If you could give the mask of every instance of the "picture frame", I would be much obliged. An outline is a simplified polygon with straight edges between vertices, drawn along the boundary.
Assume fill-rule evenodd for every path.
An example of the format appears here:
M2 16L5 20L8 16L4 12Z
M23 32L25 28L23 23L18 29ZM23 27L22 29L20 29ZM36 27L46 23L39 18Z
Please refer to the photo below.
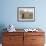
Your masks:
M22 22L20 21L25 22L34 22L35 20L35 7L18 7L17 10L17 21L19 21Z

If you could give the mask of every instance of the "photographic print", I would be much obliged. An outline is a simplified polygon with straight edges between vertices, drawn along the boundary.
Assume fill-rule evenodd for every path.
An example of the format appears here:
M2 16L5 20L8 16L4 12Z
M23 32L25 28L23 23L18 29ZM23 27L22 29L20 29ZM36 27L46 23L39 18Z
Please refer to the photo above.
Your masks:
M32 22L30 21L35 21L35 7L18 7L17 10L17 20L20 21L25 21L26 22L27 21Z

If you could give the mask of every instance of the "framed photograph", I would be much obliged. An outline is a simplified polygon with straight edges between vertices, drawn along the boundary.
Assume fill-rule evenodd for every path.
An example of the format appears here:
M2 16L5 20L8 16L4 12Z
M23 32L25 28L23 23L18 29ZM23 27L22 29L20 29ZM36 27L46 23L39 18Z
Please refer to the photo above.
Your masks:
M20 21L24 21L22 22L26 21L24 22L28 21L26 22L30 21L29 22L35 21L35 7L18 7L17 10L17 20Z

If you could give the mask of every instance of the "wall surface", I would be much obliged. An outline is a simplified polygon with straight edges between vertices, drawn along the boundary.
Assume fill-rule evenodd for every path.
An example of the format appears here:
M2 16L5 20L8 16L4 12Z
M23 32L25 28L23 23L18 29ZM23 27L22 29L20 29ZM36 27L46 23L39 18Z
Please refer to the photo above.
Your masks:
M46 0L0 0L0 27L3 26L1 27L9 26L7 25L12 24L17 28L23 29L24 28L32 28L30 27L35 28L36 28L40 26L41 27L46 28L46 7L45 3L46 5ZM35 22L18 22L17 19L17 7L35 7Z

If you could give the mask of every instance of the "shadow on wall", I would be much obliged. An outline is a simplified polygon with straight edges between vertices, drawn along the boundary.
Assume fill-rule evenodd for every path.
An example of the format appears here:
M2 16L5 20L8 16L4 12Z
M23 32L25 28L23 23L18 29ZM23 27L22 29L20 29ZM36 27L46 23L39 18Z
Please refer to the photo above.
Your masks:
M2 43L2 36L4 35L1 33L7 31L3 29L6 28L4 24L0 24L0 43Z

